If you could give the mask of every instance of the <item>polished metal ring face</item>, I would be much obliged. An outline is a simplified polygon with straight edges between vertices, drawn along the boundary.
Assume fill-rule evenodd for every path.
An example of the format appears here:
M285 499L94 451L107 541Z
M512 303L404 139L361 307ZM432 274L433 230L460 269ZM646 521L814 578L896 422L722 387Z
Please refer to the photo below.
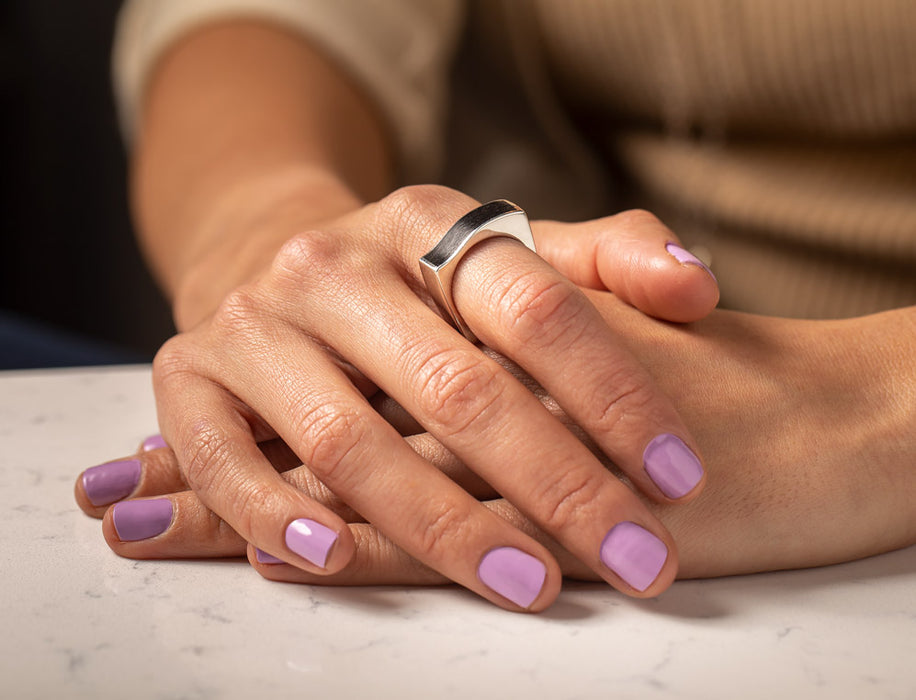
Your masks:
M521 208L506 200L494 200L471 211L456 222L434 248L420 259L421 272L427 288L439 307L465 337L475 343L476 338L457 310L452 294L452 281L457 266L466 253L476 244L493 237L506 237L516 239L532 251L537 252L527 216Z

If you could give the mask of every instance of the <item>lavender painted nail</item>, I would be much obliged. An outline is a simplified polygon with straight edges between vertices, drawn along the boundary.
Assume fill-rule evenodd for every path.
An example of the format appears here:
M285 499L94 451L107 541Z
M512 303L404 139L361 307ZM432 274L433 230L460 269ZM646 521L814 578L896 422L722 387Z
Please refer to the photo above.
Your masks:
M131 459L107 463L89 468L82 474L82 482L85 493L92 504L96 506L108 505L122 499L132 493L139 483L141 472L141 466L139 460Z
M128 501L116 504L113 508L113 522L120 541L134 541L146 539L162 534L168 529L172 521L173 509L170 499L163 498L146 500Z
M639 591L644 591L654 582L664 565L668 555L667 547L661 540L649 531L630 521L619 522L609 531L600 548L600 557L603 563L633 588Z
M539 595L546 577L546 566L538 559L518 549L511 547L501 547L489 551L482 559L478 568L478 577L487 587L523 608L529 607Z
M255 552L256 556L256 560L260 563L265 564L285 564L286 562L256 547Z
M141 449L144 452L167 447L167 444L161 434L156 434L148 437L142 442Z
M700 259L681 246L672 242L666 243L666 251L670 254L682 264L691 264L699 267L706 271L715 280L715 276L710 268Z
M643 457L644 467L649 476L666 496L673 499L679 498L690 492L702 479L704 471L699 459L682 440L671 434L662 434L653 439L645 449Z
M294 552L317 566L324 568L328 555L338 536L336 532L315 521L303 518L295 520L286 528L285 541L288 547Z

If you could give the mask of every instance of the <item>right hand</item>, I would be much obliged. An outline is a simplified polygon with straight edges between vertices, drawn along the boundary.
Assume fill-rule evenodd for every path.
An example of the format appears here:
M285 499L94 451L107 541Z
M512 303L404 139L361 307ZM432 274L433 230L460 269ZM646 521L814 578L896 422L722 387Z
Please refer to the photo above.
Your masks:
M601 578L631 596L653 596L668 588L678 569L673 538L649 509L513 376L461 336L434 312L419 276L418 260L458 218L478 204L451 189L426 186L402 189L384 199L320 223L296 226L269 266L229 293L211 316L167 342L154 361L154 382L161 432L174 451L185 480L202 502L256 547L315 575L342 571L354 554L354 538L344 518L284 480L260 451L257 443L279 436L322 483L409 554L445 576L508 609L543 610L560 589L561 568L543 545L487 508L415 452L367 400L380 388L479 476ZM477 245L464 259L455 277L454 294L459 310L482 342L517 362L547 390L640 491L659 503L687 502L699 493L704 478L695 443L672 405L573 282L515 242L497 239ZM718 297L712 277L695 265L683 265L665 250L675 236L649 214L630 213L580 225L536 224L534 233L545 256L568 269L575 282L605 285L642 309L687 321L709 312ZM587 253L568 256L570 245Z

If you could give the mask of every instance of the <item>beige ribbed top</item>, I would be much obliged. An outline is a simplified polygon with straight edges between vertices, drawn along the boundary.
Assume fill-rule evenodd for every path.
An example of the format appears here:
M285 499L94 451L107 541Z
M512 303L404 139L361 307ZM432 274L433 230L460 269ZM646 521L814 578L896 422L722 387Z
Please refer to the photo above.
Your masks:
M708 258L719 279L724 306L767 314L818 318L848 316L916 303L916 0L398 0L129 0L119 29L116 62L121 109L129 128L152 63L167 44L196 25L229 16L251 16L299 30L348 70L378 104L396 137L407 182L442 178L480 198L510 197L535 214L575 219L610 212L611 207L642 206L658 213L694 251ZM447 72L455 37L463 25L465 39L450 78ZM448 145L443 173L437 170L444 143Z
M633 202L657 211L688 243L706 251L718 276L726 305L767 314L813 317L854 315L916 303L916 3L911 0L573 0L562 2L537 1L537 10L554 85L574 116L626 175Z

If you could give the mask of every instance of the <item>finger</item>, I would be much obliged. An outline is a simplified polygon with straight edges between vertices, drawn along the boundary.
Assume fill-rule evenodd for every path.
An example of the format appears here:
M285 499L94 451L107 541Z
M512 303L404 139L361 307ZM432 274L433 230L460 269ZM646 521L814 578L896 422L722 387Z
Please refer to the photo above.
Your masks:
M207 506L226 521L240 536L264 550L284 554L285 560L318 573L337 570L347 564L353 552L352 538L342 519L282 479L257 446L251 427L237 411L235 398L200 374L201 364L207 361L201 354L199 347L178 336L160 350L154 363L154 384L163 434L174 450L187 482Z
M260 575L272 581L335 586L432 586L453 583L448 577L425 565L410 555L380 532L375 526L367 523L357 523L349 526L356 546L352 561L347 568L326 576L315 576L287 564L282 559L269 555L253 546L247 547L248 560Z
M258 435L258 447L279 473L300 465L300 461L293 451L281 440L274 438L268 438L264 435ZM155 434L145 439L141 444L139 452L141 454L155 450L170 449L161 434ZM174 458L174 453L170 453L171 458L170 463L177 464Z
M120 556L133 559L160 559L215 558L244 556L248 544L230 525L211 510L190 490L157 497L120 501L107 510L103 519L103 534L110 548Z
M77 479L75 486L75 498L80 508L91 517L101 518L112 503L126 499L165 494L185 490L187 485L177 466L173 453L167 449L156 449L151 451L138 453L130 457L101 464L85 470Z
M167 444L161 434L157 433L149 436L143 440L140 446L139 452L146 452L158 449L168 448Z
M423 427L396 402L388 396L379 394L372 401L372 407L402 435L407 435L406 440L417 453L435 466L466 491L479 500L488 500L498 496L493 488L477 474L472 471L457 457L432 436L424 431ZM500 356L493 358L503 366L510 363ZM532 385L525 384L531 391ZM580 439L587 436L577 435Z
M558 595L561 574L545 549L494 515L409 447L395 429L372 410L367 401L323 351L287 325L270 329L270 342L277 356L261 361L254 349L265 345L264 331L258 324L241 333L236 329L215 345L229 348L221 374L225 387L264 418L296 452L321 481L408 552L447 577L505 608L542 610ZM233 507L231 492L223 494L217 466L214 477L194 490L209 489L205 496L225 518ZM250 540L260 550L288 562L283 550ZM250 488L242 482L232 486L234 490ZM262 520L274 520L269 512L261 512ZM326 323L333 323L333 317L325 312Z
M596 289L607 289L631 305L652 316L674 322L690 322L704 317L718 304L719 294L717 282L708 266L682 246L673 232L650 213L642 211L628 211L613 216L586 222L573 224L548 221L532 222L538 253L555 268L578 285Z
M451 583L449 578L420 562L395 544L371 524L354 524L350 527L356 547L351 565L341 571L322 577L312 575L295 567L287 565L283 560L266 554L251 545L247 551L249 562L264 578L275 581L319 585L343 585L350 586L373 585L441 585Z
M247 552L250 564L265 578L275 581L319 585L362 586L387 585L440 585L450 583L448 579L408 554L370 524L352 524L351 528L356 546L354 557L350 566L329 576L316 576L286 564L282 560L267 556L252 546ZM500 499L484 503L485 506L518 529L541 541L557 558L565 577L594 581L601 580L595 573L535 526L507 501Z
M186 490L188 487L173 451L167 447L159 435L144 440L138 453L132 456L91 467L78 476L75 486L75 498L80 508L91 517L101 518L112 503L127 499L166 495ZM299 465L300 461L282 440L275 439L259 443L259 449L277 471L282 472ZM149 448L151 442L155 445Z
M467 305L467 320L475 331L480 328L480 339L499 352L514 359L554 397L572 418L648 497L661 502L685 501L698 495L706 476L689 432L673 406L644 367L614 335L602 317L581 292L526 249L508 240L491 240L470 251L456 273L455 290L460 305ZM483 309L495 309L495 313L485 313Z
M417 454L430 463L470 495L479 500L486 500L494 498L498 495L494 488L481 477L470 469L455 455L433 436L427 433L407 437L406 442Z

